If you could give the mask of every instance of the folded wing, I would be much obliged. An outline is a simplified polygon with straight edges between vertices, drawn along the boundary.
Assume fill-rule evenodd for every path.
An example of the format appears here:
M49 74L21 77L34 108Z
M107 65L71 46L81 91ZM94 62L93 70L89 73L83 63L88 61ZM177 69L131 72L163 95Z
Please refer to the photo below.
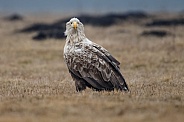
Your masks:
M120 72L119 67L120 63L106 50L102 47L96 44L92 43L93 44L85 44L80 48L69 56L68 57L67 61L67 65L72 76L76 83L76 87L77 91L83 90L87 87L84 86L87 86L94 89L95 90L110 90L108 91L114 90L114 88L121 91L123 90L128 91L128 87L121 73Z

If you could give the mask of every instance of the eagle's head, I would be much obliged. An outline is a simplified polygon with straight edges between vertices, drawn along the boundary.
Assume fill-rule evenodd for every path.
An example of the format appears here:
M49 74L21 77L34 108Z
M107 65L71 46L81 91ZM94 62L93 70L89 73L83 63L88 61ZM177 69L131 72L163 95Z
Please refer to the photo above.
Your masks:
M66 36L70 36L75 34L80 35L84 35L84 27L82 23L81 23L79 19L75 18L71 18L69 22L66 23L66 29L65 34Z

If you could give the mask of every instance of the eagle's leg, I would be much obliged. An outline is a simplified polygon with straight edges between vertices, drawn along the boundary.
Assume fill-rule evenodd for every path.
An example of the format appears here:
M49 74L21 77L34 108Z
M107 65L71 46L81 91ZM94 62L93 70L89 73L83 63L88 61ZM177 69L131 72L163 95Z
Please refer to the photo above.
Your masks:
M81 91L86 89L86 86L84 82L83 81L75 80L76 91L78 92L82 92Z

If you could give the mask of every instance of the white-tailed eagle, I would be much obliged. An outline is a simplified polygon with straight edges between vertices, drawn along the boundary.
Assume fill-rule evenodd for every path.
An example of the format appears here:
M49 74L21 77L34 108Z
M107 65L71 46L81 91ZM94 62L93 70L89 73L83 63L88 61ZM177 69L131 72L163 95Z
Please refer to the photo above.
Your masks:
M119 91L129 91L128 87L120 71L119 65L121 64L106 50L106 49L99 45L91 41L87 38L86 37L84 33L84 27L82 23L77 18L73 18L68 22L66 24L66 29L65 33L66 37L66 43L64 47L64 58L68 68L69 72L71 75L74 81L75 81L76 91L81 91L86 89L86 87L92 88L93 90L100 91L104 90L108 91L112 91L115 89Z

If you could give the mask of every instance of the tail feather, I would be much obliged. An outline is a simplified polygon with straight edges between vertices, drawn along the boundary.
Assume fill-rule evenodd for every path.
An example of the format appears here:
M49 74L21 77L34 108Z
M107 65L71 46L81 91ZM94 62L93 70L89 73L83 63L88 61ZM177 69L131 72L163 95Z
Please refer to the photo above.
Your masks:
M112 76L116 78L116 81L118 85L118 89L116 86L117 91L118 90L124 91L122 90L127 91L129 91L129 89L127 85L125 80L121 74L122 73L117 72L116 75Z

